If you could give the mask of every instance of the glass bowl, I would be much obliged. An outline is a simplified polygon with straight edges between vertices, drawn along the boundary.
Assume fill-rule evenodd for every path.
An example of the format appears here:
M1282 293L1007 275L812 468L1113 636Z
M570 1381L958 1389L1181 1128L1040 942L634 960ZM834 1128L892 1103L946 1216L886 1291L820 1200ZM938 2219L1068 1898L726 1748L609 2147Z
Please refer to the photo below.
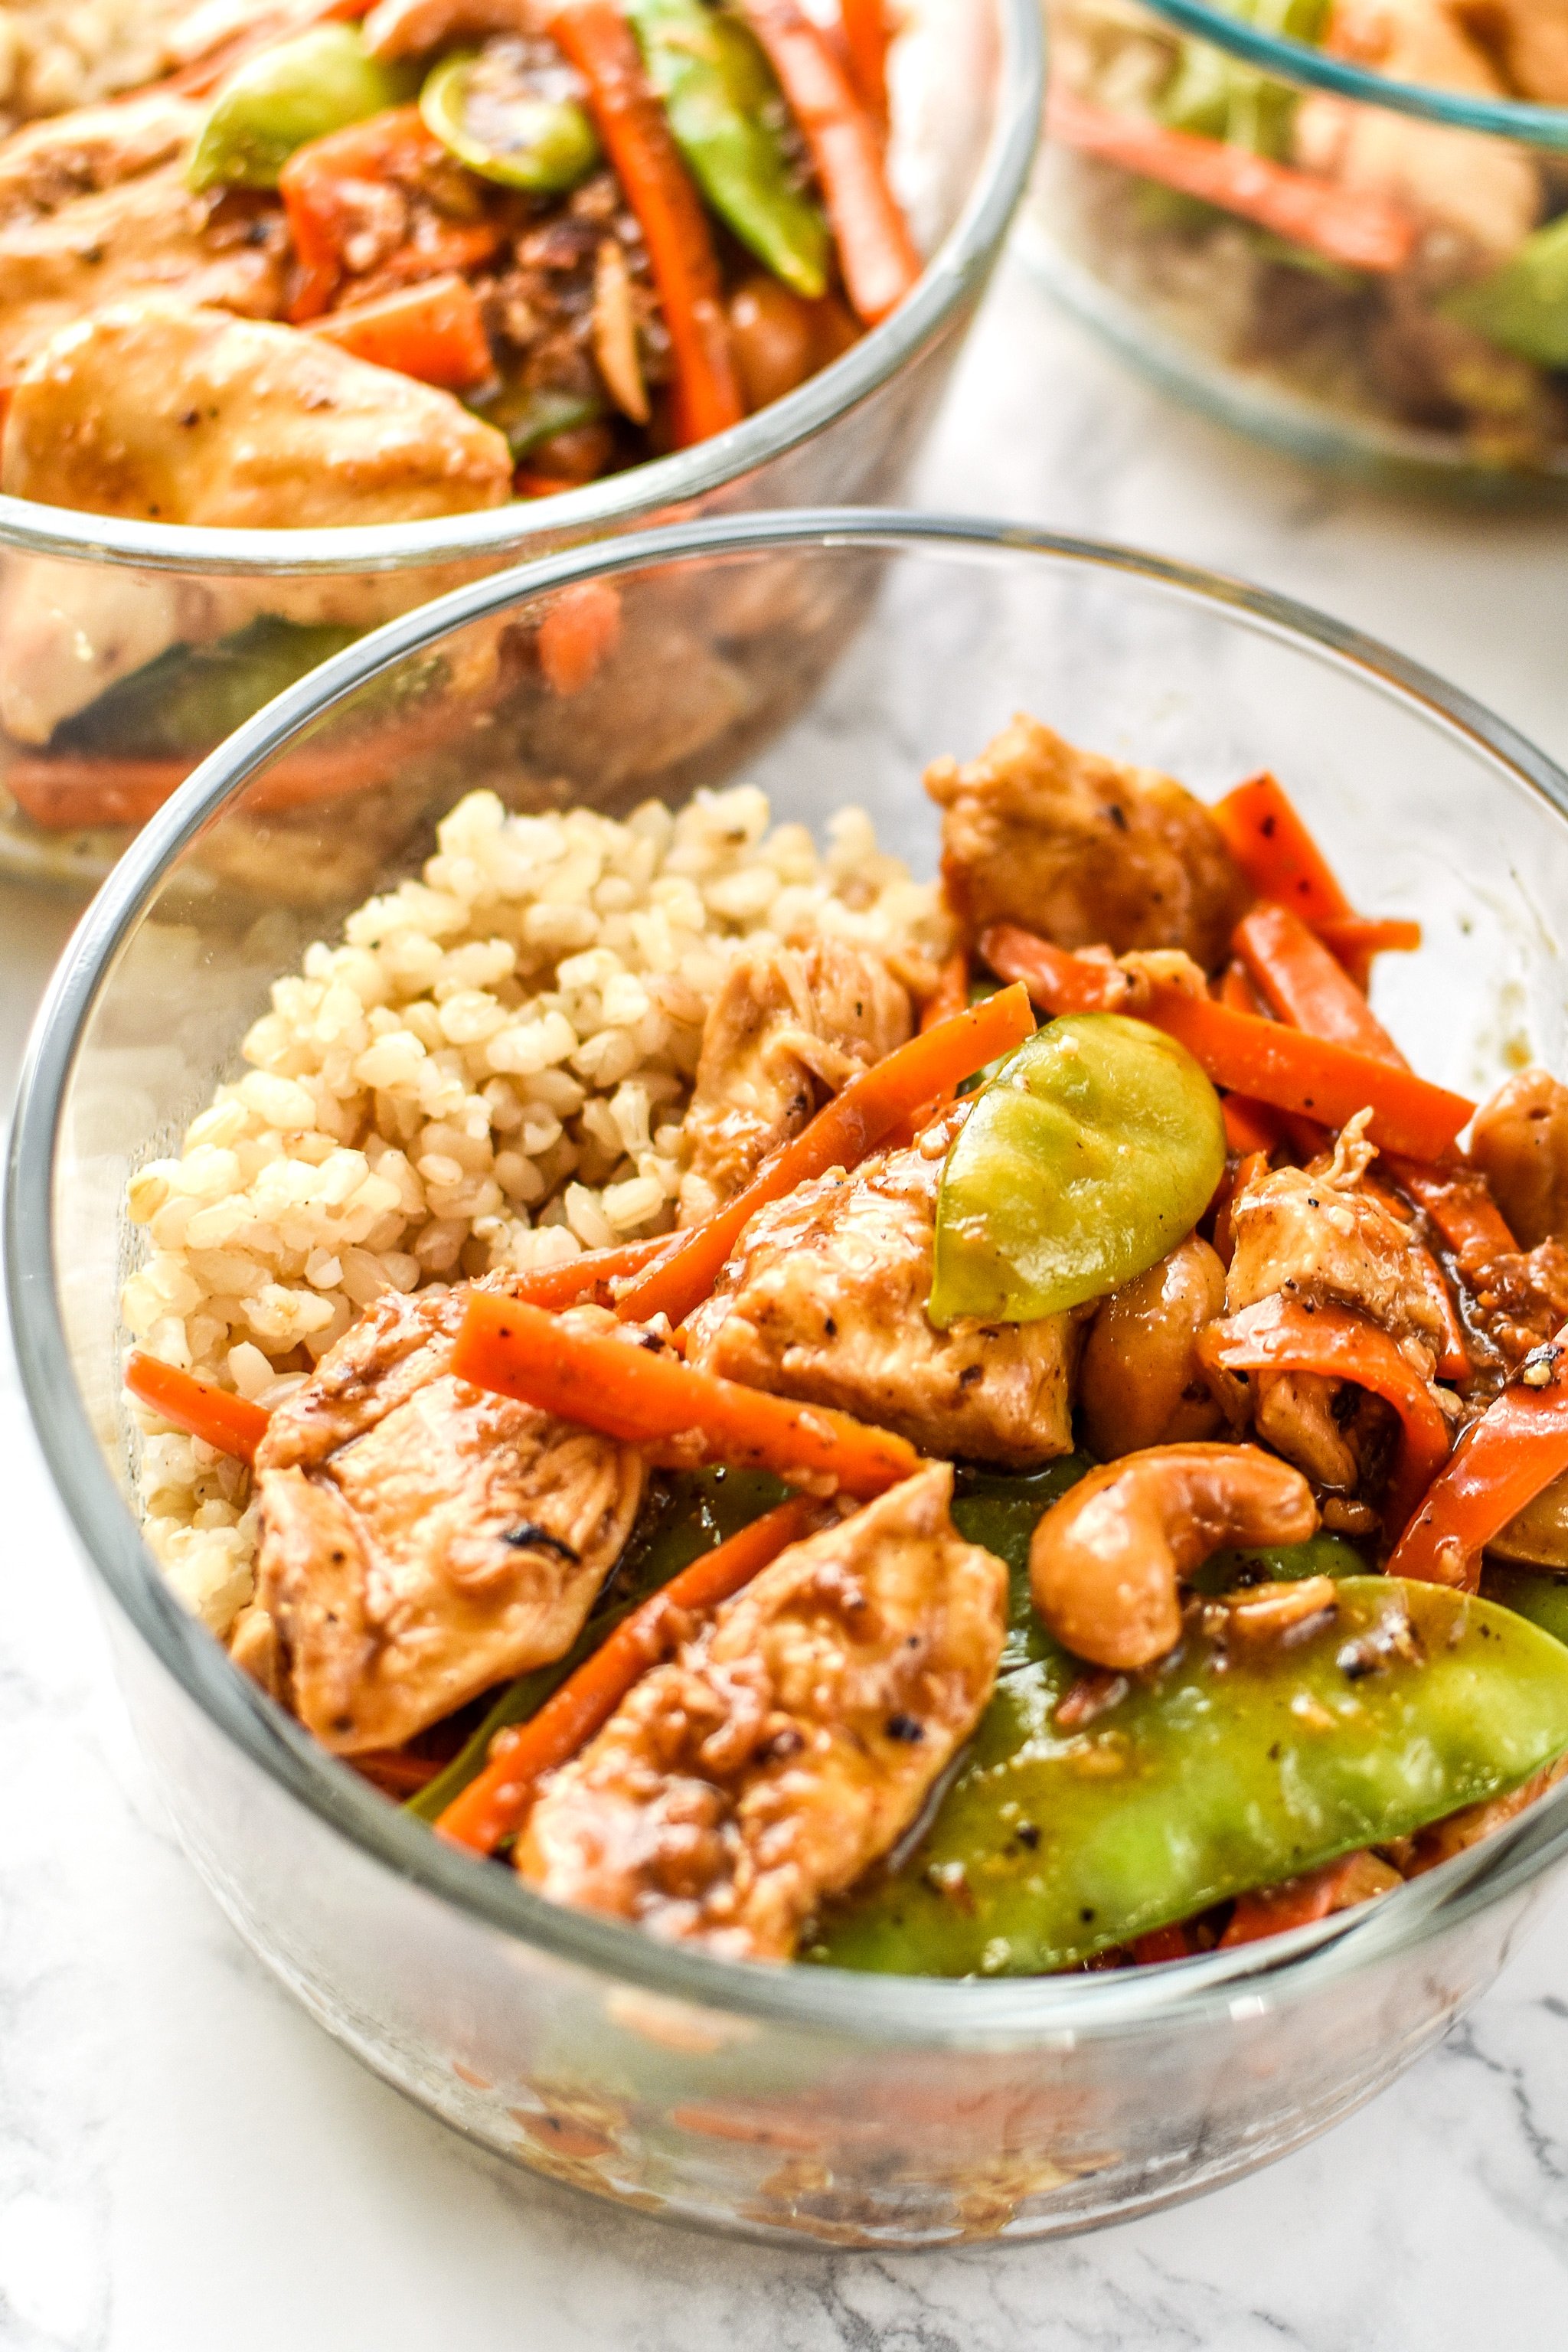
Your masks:
M929 874L938 841L921 762L977 749L1021 706L1105 752L1168 768L1208 797L1272 762L1360 905L1422 919L1425 948L1380 965L1377 1008L1427 1075L1455 1086L1484 1085L1529 1045L1561 1067L1568 1046L1568 777L1457 690L1319 614L1267 593L1138 553L1007 526L862 510L707 520L566 554L468 587L349 649L246 726L146 826L82 920L38 1017L13 1135L5 1240L18 1362L41 1444L104 1602L124 1692L186 1851L241 1935L320 2021L378 2073L491 2151L614 2200L767 2238L890 2247L1068 2232L1205 2189L1282 2154L1368 2098L1428 2047L1489 1984L1568 1845L1568 1783L1496 1837L1365 1909L1270 1942L1131 1972L956 1983L727 1963L537 1899L508 1871L465 1857L311 1743L181 1607L142 1546L131 1497L133 1435L120 1399L119 1288L136 1254L122 1206L129 1171L173 1143L225 1074L269 987L359 895L237 923L191 873L311 726L353 694L486 638L499 625L529 627L586 583L618 594L646 703L563 745L556 714L468 760L466 782L513 773L518 805L627 804L616 751L628 728L655 727L673 674L668 646L692 606L744 612L784 596L859 612L863 624L815 698L743 761L781 816L816 826L846 802L867 808L884 844ZM329 871L343 813L317 805L310 818ZM680 761L636 781L685 790Z
M1568 483L1568 230L1542 225L1568 201L1568 68L1562 68L1561 107L1501 96L1502 67L1434 10L1462 55L1441 69L1474 72L1474 90L1398 78L1401 51L1388 51L1386 71L1259 26L1310 23L1321 0L1237 0L1236 9L1184 0L1047 0L1054 30L1047 131L1021 228L1025 253L1059 302L1161 385L1223 422L1303 457L1392 482L1557 500ZM1364 36L1377 10L1341 12Z
M1043 97L1043 37L1037 0L923 0L894 75L894 175L930 264L915 290L891 317L795 393L710 441L573 491L463 517L355 529L229 531L128 521L0 496L0 872L86 888L95 887L153 806L260 699L350 637L485 572L571 545L695 513L893 497L931 421L954 358L1027 181ZM284 784L262 835L228 844L214 882L294 900L336 886L299 856L300 805L353 778L358 821L340 853L365 872L411 836L429 799L443 797L451 776L415 730L397 748L397 780L371 793L358 788L366 760L381 757L376 714L367 712L347 740ZM752 652L799 677L813 658L792 620L758 625ZM172 704L160 657L191 645L216 649Z

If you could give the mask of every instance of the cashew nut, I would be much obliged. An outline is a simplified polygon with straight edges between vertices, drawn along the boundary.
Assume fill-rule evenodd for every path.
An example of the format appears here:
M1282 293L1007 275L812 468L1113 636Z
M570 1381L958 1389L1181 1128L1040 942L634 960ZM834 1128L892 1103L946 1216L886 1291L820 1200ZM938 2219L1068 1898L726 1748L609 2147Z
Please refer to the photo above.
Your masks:
M1079 1380L1086 1443L1104 1461L1153 1445L1207 1439L1220 1428L1222 1416L1194 1353L1197 1334L1225 1311L1225 1270L1214 1249L1194 1234L1152 1268L1103 1300L1096 1313L1084 1350Z
M1173 1647L1181 1633L1180 1583L1214 1551L1226 1545L1283 1545L1304 1541L1319 1528L1318 1511L1307 1481L1296 1469L1252 1446L1196 1443L1152 1448L1100 1468L1076 1486L1041 1518L1031 1543L1030 1575L1034 1603L1050 1631L1068 1650L1094 1664L1123 1672L1151 1664Z

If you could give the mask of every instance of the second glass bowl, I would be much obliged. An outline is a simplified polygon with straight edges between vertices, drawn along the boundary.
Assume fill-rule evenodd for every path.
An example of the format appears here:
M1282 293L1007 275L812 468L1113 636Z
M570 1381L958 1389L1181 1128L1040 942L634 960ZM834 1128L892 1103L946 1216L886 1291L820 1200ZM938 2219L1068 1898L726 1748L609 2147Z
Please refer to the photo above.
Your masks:
M1554 68L1516 40L1484 48L1442 10L1327 9L1323 0L1251 0L1232 9L1174 0L1047 0L1053 38L1047 131L1026 217L1025 248L1058 299L1150 376L1224 422L1303 457L1394 479L1557 497L1568 485L1568 113L1507 92L1548 89L1568 107L1568 50ZM1530 16L1523 6L1491 12L1503 26Z

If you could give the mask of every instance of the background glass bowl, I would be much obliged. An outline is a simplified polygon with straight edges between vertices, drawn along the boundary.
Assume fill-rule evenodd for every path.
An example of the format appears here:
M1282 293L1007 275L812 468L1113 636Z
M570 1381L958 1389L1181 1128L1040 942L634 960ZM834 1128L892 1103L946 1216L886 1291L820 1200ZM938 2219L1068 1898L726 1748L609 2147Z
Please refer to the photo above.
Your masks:
M867 806L885 844L931 871L938 827L919 775L933 755L973 752L1021 706L1103 751L1166 767L1210 797L1264 763L1275 766L1360 906L1422 919L1425 948L1380 964L1376 1004L1426 1074L1455 1086L1485 1084L1524 1040L1562 1068L1568 1045L1568 974L1559 927L1568 898L1568 779L1495 719L1403 659L1287 601L1137 553L998 525L860 511L704 522L574 552L466 589L353 647L247 726L142 833L78 929L36 1028L13 1137L5 1243L18 1360L42 1447L103 1597L123 1690L187 1852L240 1933L320 2021L380 2074L489 2149L613 2199L765 2237L890 2246L1070 2231L1220 2183L1293 2147L1392 2080L1487 1987L1568 1841L1568 1784L1491 1841L1367 1909L1280 1939L1134 1973L954 1983L725 1963L541 1901L510 1874L452 1851L320 1748L238 1672L163 1583L137 1535L116 1300L135 1246L121 1209L127 1173L175 1139L225 1074L270 983L349 903L234 923L190 873L311 723L350 694L538 614L585 579L616 586L628 639L657 651L689 609L792 598L859 609L864 623L816 698L744 762L781 817L818 824L845 802ZM584 727L569 794L607 808L626 804L613 749L638 715L629 701L611 728ZM543 799L529 780L559 774L557 719L545 743L521 733L468 768L474 784L514 763L519 804ZM328 866L342 811L312 812ZM655 723L668 667L637 674Z
M931 261L910 299L834 364L790 395L716 439L545 501L405 525L311 530L217 530L124 521L0 496L0 872L89 888L110 869L137 824L256 700L236 709L234 670L213 669L187 694L201 747L120 764L112 803L105 802L101 751L126 751L124 710L106 708L85 751L67 715L80 706L84 666L97 691L175 645L245 636L276 663L332 643L272 629L275 621L351 634L376 625L482 572L567 546L695 513L893 497L924 435L1026 184L1037 136L1043 86L1043 34L1037 0L926 0L900 79L906 200ZM309 898L373 866L416 835L426 803L445 798L450 769L410 730L397 745L397 778L376 793L354 792L356 821L327 877L300 854L310 824L299 809L364 766L358 742L285 780L253 839L238 834L212 856L213 884L270 898ZM749 652L754 676L775 671L773 699L799 686L833 647L848 616L805 644L794 620L758 620ZM155 733L166 732L165 689L154 678Z
M1298 457L1393 483L1559 502L1568 487L1568 395L1557 385L1525 414L1522 365L1500 353L1490 370L1474 367L1475 353L1440 353L1412 341L1406 313L1391 321L1375 280L1355 291L1226 215L1216 214L1047 137L1020 225L1021 250L1059 303L1159 386L1225 424ZM1104 13L1136 37L1201 39L1249 72L1249 94L1264 106L1314 93L1391 128L1402 118L1440 126L1456 142L1443 168L1454 173L1520 148L1568 176L1568 110L1391 80L1299 41L1264 32L1200 0L1113 0ZM1072 36L1077 0L1043 0L1047 12L1061 11L1052 66L1069 88L1079 88L1083 51ZM1462 424L1432 405L1439 367L1456 370L1479 403Z

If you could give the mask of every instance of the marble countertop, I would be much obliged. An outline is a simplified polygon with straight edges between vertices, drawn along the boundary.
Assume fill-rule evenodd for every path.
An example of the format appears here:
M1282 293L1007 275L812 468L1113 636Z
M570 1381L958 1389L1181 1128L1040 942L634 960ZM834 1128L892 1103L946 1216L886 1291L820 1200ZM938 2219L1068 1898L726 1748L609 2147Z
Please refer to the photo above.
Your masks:
M151 1795L111 1687L92 1607L37 1461L0 1339L0 1451L8 1534L0 1549L0 2337L4 2352L1362 2352L1418 2345L1440 2352L1502 2340L1511 2352L1556 2352L1568 2329L1568 1889L1468 2023L1384 2098L1317 2145L1211 2199L1077 2242L897 2258L773 2252L712 2241L586 2202L481 2158L369 2076L309 2022L242 1948L187 1871ZM1151 545L1316 601L1456 678L1565 759L1561 521L1408 505L1309 475L1166 406L1058 320L1016 265L993 295L917 485L921 502L1009 515ZM65 908L0 890L0 1084L8 1094L30 1006L69 927Z

